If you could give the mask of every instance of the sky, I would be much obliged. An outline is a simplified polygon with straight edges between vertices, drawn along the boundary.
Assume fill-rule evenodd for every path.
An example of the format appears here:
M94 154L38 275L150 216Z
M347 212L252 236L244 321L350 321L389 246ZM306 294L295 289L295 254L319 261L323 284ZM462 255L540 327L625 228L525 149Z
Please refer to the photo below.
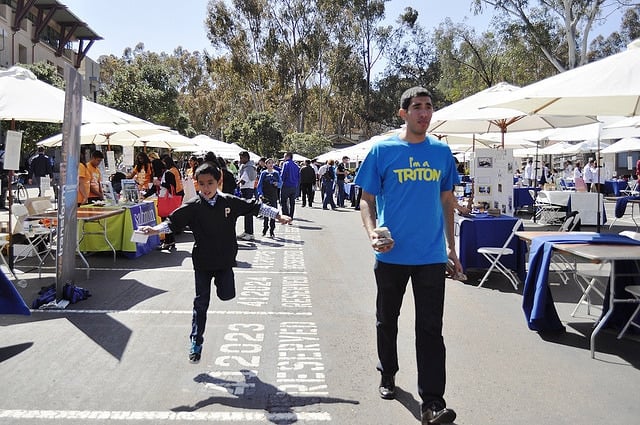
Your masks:
M212 50L207 37L204 23L208 0L184 0L177 2L173 0L112 0L99 2L84 0L58 0L69 7L70 11L104 39L95 42L87 54L96 61L100 55L111 54L120 57L126 47L134 47L139 42L143 42L147 51L171 53L178 45L190 51ZM473 16L469 11L470 0L447 0L446 2L426 0L392 0L386 4L387 10L386 16L391 24L406 7L410 6L419 11L419 22L426 27L435 27L448 16L455 22L461 22L465 16ZM489 17L473 17L471 22L479 28L487 29Z
M103 54L113 54L120 57L126 47L133 47L140 42L144 43L146 50L158 53L162 52L171 53L178 45L189 51L212 50L206 35L204 21L206 14L208 0L120 0L99 1L79 0L58 0L69 7L70 11L104 39L94 42L87 55L96 61ZM419 22L426 28L431 29L437 27L447 16L455 23L465 22L479 33L487 29L491 18L491 13L480 16L474 16L470 9L471 0L392 0L386 4L388 24L393 23L406 7L411 6L419 12ZM610 19L607 24L605 34L618 29L620 19Z

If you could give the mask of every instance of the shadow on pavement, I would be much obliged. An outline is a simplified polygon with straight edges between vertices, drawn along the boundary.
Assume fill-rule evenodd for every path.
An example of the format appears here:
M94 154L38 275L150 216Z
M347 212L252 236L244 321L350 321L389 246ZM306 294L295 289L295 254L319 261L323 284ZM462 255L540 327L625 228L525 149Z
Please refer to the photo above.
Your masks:
M193 378L195 382L212 385L223 388L235 398L216 396L202 400L191 406L180 406L170 409L175 412L192 412L213 404L218 404L238 408L263 410L267 413L266 417L269 422L280 424L290 424L298 421L293 408L317 404L334 404L338 403L359 404L359 401L331 397L311 396L293 396L280 390L275 386L260 380L253 371L241 370L245 381L232 381L214 377L208 374L200 374Z
M4 347L0 347L0 363L1 363L25 351L33 346L33 342L29 342L27 343L22 343Z

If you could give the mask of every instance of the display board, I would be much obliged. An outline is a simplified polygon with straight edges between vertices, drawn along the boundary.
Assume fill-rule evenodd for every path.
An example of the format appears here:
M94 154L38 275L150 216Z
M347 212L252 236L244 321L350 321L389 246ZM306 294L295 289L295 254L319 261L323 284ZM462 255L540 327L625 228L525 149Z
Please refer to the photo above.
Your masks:
M513 177L515 169L515 163L512 149L477 149L472 156L474 184L474 205L485 203L490 208L496 208L500 210L501 214L513 215L514 211L513 198Z

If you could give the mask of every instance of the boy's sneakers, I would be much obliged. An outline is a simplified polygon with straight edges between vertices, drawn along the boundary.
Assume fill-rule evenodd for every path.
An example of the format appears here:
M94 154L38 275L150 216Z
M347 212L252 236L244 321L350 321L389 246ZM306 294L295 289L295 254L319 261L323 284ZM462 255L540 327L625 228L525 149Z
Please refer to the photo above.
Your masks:
M201 357L202 345L198 345L195 341L192 341L190 350L189 355L189 361L192 363L197 363L200 361Z
M238 237L240 239L246 241L252 241L255 239L253 234L245 233L242 234L242 235Z

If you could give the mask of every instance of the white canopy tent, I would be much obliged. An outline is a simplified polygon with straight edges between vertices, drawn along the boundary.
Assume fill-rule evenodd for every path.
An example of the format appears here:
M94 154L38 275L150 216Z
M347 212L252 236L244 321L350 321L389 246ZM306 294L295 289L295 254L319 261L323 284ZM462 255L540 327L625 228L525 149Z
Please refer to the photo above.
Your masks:
M640 138L624 138L614 143L603 149L602 149L601 153L605 154L614 153L627 152L640 151Z
M496 103L507 98L512 92L517 92L520 88L503 82L472 95L433 113L428 132L442 134L459 133L499 133L502 141L506 132L534 130L562 127L570 127L595 122L594 118L586 116L542 116L528 115L518 110L504 107L494 107L490 108L484 107L490 103Z

